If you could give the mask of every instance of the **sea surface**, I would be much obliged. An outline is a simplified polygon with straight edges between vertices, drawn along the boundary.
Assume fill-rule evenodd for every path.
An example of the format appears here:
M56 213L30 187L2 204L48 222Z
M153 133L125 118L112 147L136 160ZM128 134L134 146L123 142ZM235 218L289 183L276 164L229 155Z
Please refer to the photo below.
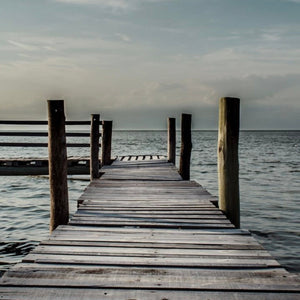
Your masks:
M241 228L250 230L262 245L285 267L292 272L300 272L300 155L300 131L242 131L240 135L239 157L240 161ZM48 178L41 176L0 176L0 274L14 264L18 262L41 241L47 238L49 234L49 185ZM193 147L191 162L191 179L196 180L213 195L218 196L217 171L217 131L194 131L192 135ZM165 131L114 131L113 136L112 148L113 156L135 154L158 154L165 155L167 150L167 135ZM0 152L0 158L11 157L47 157L47 148L15 148L1 147ZM76 210L76 201L88 183L86 176L74 176L68 180L70 206L71 214ZM68 155L89 155L89 149L68 148ZM14 138L1 137L1 141L20 141L20 138ZM177 156L180 149L180 131L177 135ZM41 138L30 138L33 141L46 141ZM28 138L21 138L23 142Z

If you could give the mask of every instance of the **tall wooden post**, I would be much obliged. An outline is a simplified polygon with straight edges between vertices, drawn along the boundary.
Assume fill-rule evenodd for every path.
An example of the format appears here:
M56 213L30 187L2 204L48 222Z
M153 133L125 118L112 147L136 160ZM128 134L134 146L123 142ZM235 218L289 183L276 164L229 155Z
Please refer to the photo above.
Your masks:
M238 228L240 227L240 211L239 188L239 172L238 149L240 118L240 98L220 98L219 115L219 123L218 146L218 167L219 189L219 207L226 215L233 224Z
M100 115L98 114L92 114L91 117L91 122L90 143L90 178L92 182L92 180L100 177L99 172L99 141L100 133L99 135Z
M191 125L192 115L190 114L182 114L181 119L181 147L180 160L179 173L183 179L184 180L189 180L190 178L190 162L192 146L191 131Z
M168 161L174 164L175 166L176 162L176 119L174 118L168 118Z
M59 225L63 225L68 223L69 217L68 197L67 176L67 157L66 144L65 125L64 102L63 100L48 100L48 140L49 162L50 197L51 198L50 219L50 233Z
M111 164L111 151L112 131L112 121L103 121L102 124L102 141L101 145L102 149L102 153L101 158L102 166Z

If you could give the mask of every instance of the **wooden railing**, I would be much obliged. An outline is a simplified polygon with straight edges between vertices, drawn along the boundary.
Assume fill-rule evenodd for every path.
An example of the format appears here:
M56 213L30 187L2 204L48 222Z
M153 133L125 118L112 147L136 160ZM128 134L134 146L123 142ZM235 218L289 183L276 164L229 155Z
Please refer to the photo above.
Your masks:
M0 131L0 136L11 136L18 137L24 136L31 137L29 136L36 137L47 137L49 132L43 131L26 131ZM33 120L0 120L0 125L48 125L48 121L38 120L39 121ZM0 142L0 146L7 147L48 147L48 143L44 143L16 142ZM68 137L90 137L90 133L84 132L67 132L64 134ZM65 125L91 125L92 121L65 121ZM90 143L67 143L67 147L90 147ZM99 120L99 126L101 123ZM98 140L101 136L100 134Z
M90 148L90 157L69 158L68 162L70 174L87 174L89 167L91 179L99 177L100 159L102 165L111 164L111 147L112 125L112 121L100 121L100 114L91 114L91 121L73 121L65 120L65 115L61 124L64 128L64 138L69 137L90 138L90 142L67 142L65 147L80 148ZM2 139L0 143L0 147L31 147L35 148L39 147L50 148L49 137L49 131L31 131L27 128L38 125L44 125L48 126L50 120L0 120L0 125L26 126L26 129L14 130L7 130L7 126L4 130L0 131L0 137L48 137L48 142L39 141L35 142L25 141L15 141ZM48 174L48 158L36 158L20 159L12 159L8 157L6 159L1 159L0 163L1 169L0 175L41 175ZM77 132L81 129L75 128L78 131L66 132L66 125L75 125L79 126L90 125L90 132ZM104 137L102 147L100 140L101 135ZM100 146L103 152L99 155ZM59 100L50 100L50 102L61 101ZM60 105L64 105L63 100ZM102 125L102 131L99 130Z

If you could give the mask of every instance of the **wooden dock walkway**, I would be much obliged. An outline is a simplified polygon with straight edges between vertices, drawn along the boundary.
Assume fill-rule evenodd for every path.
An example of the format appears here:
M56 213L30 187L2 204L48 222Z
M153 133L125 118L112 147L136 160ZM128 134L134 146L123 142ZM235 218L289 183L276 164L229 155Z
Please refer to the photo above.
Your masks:
M134 156L117 159L112 165L102 168L105 173L100 179L92 181L78 201L80 206L68 225L60 226L52 233L48 240L44 241L18 264L5 273L0 283L0 299L125 299L129 300L154 299L164 300L199 299L300 299L299 277L289 273L245 230L236 229L223 214L211 201L216 200L195 181L183 181L174 166L162 157L138 157Z

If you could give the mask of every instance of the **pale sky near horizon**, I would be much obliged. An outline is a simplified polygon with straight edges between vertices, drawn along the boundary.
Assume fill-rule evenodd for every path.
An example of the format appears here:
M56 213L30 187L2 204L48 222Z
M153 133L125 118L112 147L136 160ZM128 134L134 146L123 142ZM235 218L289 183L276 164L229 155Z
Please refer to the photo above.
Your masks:
M46 119L46 99L65 99L68 119L88 119L90 113L100 113L103 119L114 119L115 128L152 129L165 128L167 115L179 117L181 112L193 113L193 129L216 129L218 120L218 99L223 96L241 97L241 129L300 129L300 0L0 0L0 119Z

